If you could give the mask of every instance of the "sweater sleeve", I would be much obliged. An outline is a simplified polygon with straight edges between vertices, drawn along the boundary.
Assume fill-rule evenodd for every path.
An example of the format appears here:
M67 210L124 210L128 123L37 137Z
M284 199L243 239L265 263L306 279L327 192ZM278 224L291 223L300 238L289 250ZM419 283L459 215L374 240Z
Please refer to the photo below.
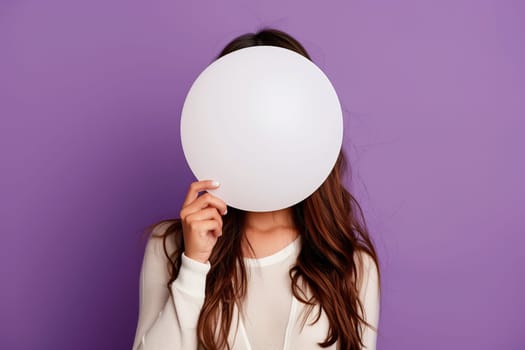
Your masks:
M170 286L173 295L173 299L165 286L169 278L167 267L167 259L164 255L162 243L162 239L150 237L146 245L140 276L139 301L139 310L138 321L132 350L193 349L197 349L197 340L196 327L201 308L204 302L206 277L210 267L209 263L204 264L191 259L183 253L181 265L178 276Z
M375 328L373 329L368 326L364 327L362 340L364 345L363 350L375 350L377 341L377 332L379 320L380 308L380 296L379 281L378 268L373 259L367 254L361 254L362 260L362 277L359 292L359 298L363 306L364 316L362 315L365 320Z

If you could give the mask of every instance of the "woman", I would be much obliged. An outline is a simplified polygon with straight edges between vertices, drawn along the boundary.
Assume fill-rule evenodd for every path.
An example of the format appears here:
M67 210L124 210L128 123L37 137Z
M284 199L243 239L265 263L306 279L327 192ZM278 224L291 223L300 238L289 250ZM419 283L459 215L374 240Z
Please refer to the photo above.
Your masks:
M208 192L199 196L200 192L221 186L210 180L193 182L190 186L180 212L180 219L163 220L148 227L146 233L151 234L146 246L141 273L139 316L133 350L160 349L266 349L375 349L380 301L380 274L377 254L367 231L362 211L356 200L342 185L343 173L346 169L346 159L342 149L335 165L323 184L310 196L292 207L270 212L246 212L226 205L224 201ZM290 35L276 29L265 29L253 34L245 34L231 41L222 51L218 57L242 48L259 45L274 45L295 51L310 59L302 45Z

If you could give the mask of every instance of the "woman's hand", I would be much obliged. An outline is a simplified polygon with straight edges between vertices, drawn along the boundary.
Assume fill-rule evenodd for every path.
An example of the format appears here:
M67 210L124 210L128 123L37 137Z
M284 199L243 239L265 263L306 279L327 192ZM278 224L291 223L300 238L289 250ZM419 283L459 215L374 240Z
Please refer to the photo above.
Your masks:
M205 264L208 260L217 240L222 234L222 228L223 224L221 214L225 216L227 209L226 202L208 192L198 197L199 192L209 189L216 189L219 185L210 180L203 180L191 183L180 213L180 217L182 221L183 234L185 250L184 252L187 257Z

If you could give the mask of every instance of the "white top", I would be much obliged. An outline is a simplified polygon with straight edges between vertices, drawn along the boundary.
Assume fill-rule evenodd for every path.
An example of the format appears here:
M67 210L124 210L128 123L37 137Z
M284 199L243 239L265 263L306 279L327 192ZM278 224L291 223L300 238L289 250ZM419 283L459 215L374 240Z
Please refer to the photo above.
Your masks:
M305 326L301 330L303 304L293 296L288 272L298 255L301 242L300 237L286 247L271 255L260 259L244 259L248 272L248 286L246 298L243 305L244 314L240 315L239 310L235 307L235 316L230 329L229 342L233 350L266 350L319 349L318 343L325 339L328 329L328 320L323 312L318 322L313 325L308 324L317 315L317 309L312 312ZM132 350L197 349L196 326L204 298L206 276L210 268L210 263L204 264L191 259L182 254L182 261L178 277L170 286L174 297L170 297L166 286L169 276L161 238L150 238L146 246L140 277L140 300L138 322ZM368 255L364 255L365 274L359 295L365 309L365 319L377 328L379 319L380 301L376 266ZM375 350L377 333L368 326L364 331L363 341L367 350ZM168 240L167 245L168 251L175 248ZM337 342L327 349L336 350Z

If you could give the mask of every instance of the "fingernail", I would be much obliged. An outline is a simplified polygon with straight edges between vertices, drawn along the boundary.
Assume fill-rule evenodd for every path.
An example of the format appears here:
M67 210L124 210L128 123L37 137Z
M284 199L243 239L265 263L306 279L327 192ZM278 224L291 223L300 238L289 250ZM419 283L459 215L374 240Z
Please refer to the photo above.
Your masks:
M217 181L213 181L212 184L212 186L217 187L221 184Z
M224 215L228 214L227 213L227 209L226 208L223 214Z

